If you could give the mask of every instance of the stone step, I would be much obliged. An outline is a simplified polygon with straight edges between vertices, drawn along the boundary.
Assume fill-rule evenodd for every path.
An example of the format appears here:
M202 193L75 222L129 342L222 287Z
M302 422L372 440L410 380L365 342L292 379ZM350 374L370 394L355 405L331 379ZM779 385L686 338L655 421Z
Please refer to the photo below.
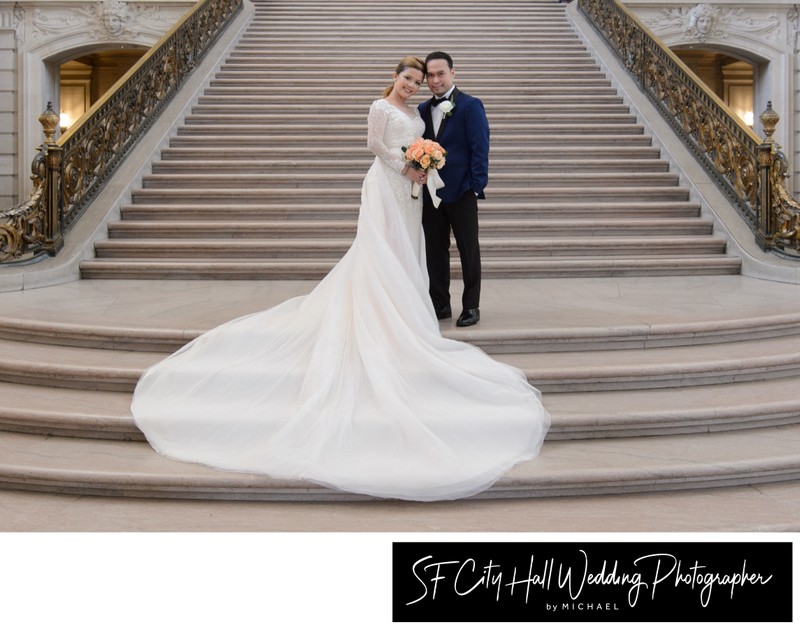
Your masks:
M295 123L302 121L328 121L359 123L364 123L364 110L354 111L350 108L328 109L321 111L317 108L295 104L289 112L283 104L273 104L272 106L240 105L233 111L229 104L205 105L201 104L193 107L193 113L186 117L186 123L232 121L244 124L252 120L278 121L282 120ZM587 104L570 107L561 107L556 104L511 107L507 105L493 110L489 106L492 122L563 121L585 122L597 120L607 124L611 122L632 122L636 120L627 107L621 104L611 103L593 107Z
M73 322L29 318L25 319L2 317L0 321L0 339L4 340L29 344L37 344L47 347L58 346L77 348L143 353L154 352L160 356L172 353L201 334L205 330L176 329L163 327L151 327L104 323L91 318L87 321ZM758 330L758 322L751 324L754 330ZM155 356L149 360L150 364L159 357ZM135 367L142 367L138 362Z
M560 57L547 57L533 64L528 61L514 63L510 61L503 66L505 73L513 70L519 73L522 78L533 76L543 76L547 77L598 76L605 78L600 67L588 54L583 60L571 60L565 61ZM244 72L266 78L279 78L286 83L286 64L260 60L254 57L241 58L232 53L220 67L217 76L228 75L235 77ZM292 81L327 79L345 80L349 83L354 80L352 70L345 68L328 68L320 69L319 64L293 64L291 73ZM365 65L359 68L358 81L367 82L373 87L376 81L383 81L391 77L383 63L373 59L373 65ZM469 74L473 80L494 80L497 76L497 67L493 64L480 65L474 62L466 69L459 63L459 70Z
M554 148L537 150L534 155L527 156L523 147L511 145L491 147L490 162L495 164L502 159L505 163L522 162L539 159L545 162L561 163L565 160L575 160L603 164L610 160L660 160L660 149L649 144L629 146L602 145L588 146L565 146L560 144ZM275 159L275 153L271 148L259 147L249 148L245 157L237 147L211 147L196 143L191 146L171 146L162 150L162 158L172 160L180 160L192 162L218 160L228 162L240 163L245 160L256 160ZM363 146L315 146L315 156L302 155L303 149L284 148L283 156L293 155L295 162L321 159L338 162L357 159L367 166L374 160L374 156Z
M162 156L170 158L152 163L153 175L168 174L193 174L227 175L232 173L240 175L280 173L284 176L305 173L317 174L346 173L365 173L374 159L366 156L331 159L301 159L291 160L254 158L247 160L231 159L217 159L213 151L202 154L174 157L167 153ZM527 174L572 172L595 173L599 172L614 173L668 173L670 164L664 159L566 159L506 158L491 156L491 170L495 173L523 173ZM498 178L492 174L492 181Z
M481 100L488 104L503 100L519 103L535 102L541 98L548 97L552 98L556 87L561 99L579 97L585 100L597 97L618 98L617 91L610 85L595 85L583 86L580 81L559 85L541 85L521 86L512 93L503 98L499 96L481 96ZM305 98L310 103L319 103L319 87L312 85L278 89L268 86L250 86L246 80L239 85L212 84L204 91L207 96L241 97L246 96L251 98L266 97L273 99L281 99L301 102ZM362 105L370 103L374 98L380 98L381 85L375 85L359 90L350 90L345 94L337 95L337 99L340 103L348 101ZM476 83L459 83L465 92L471 92Z
M679 183L679 175L668 172L615 172L583 173L579 178L570 173L550 173L506 171L495 169L492 178L492 189L498 192L503 189L522 188L571 186L575 189L606 187L676 187ZM355 172L340 173L334 178L327 172L294 172L289 183L299 189L323 188L327 191L332 190L360 191L363 173ZM220 172L214 178L213 185L215 189L260 189L281 190L287 185L286 173L230 173ZM159 189L163 190L201 187L209 181L208 175L201 173L155 173L142 176L142 186L146 189Z
M55 347L0 339L0 381L4 382L72 389L131 392L143 370L163 355L143 352L128 352L91 348Z
M691 434L778 426L800 422L800 398L797 394L800 377L767 381L677 388L657 393L636 391L571 393L567 395L554 393L543 395L543 402L551 415L552 424L547 436L547 441ZM144 437L134 423L130 411L131 393L44 387L0 382L0 395L9 402L0 411L0 429L11 432L99 439L144 441Z
M706 352L722 355L731 343L767 339L784 339L800 335L800 313L787 305L784 312L765 314L758 311L753 315L730 318L726 310L715 318L708 318L700 306L688 311L688 318L677 317L652 323L640 323L635 319L630 323L610 325L531 325L528 318L515 327L504 327L497 318L489 318L478 327L463 329L453 327L443 329L443 336L474 344L493 354L508 354L601 351L616 350L644 350L669 347L709 346ZM39 318L0 317L0 339L10 341L49 346L167 354L175 351L205 331L208 327L171 327L165 324L147 326L116 321L108 322L103 319L104 313L92 313L74 322L64 322L62 313L38 312ZM513 287L499 293L489 311L508 315L518 311L517 316L530 315L524 308L517 306L517 297L512 293L524 291L517 282ZM97 289L102 293L116 290L122 299L140 300L141 288L129 288L100 283ZM238 305L236 315L252 312L253 308L249 299ZM699 302L699 298L681 294L668 299ZM167 294L173 294L182 287L168 284L160 288ZM226 302L221 311L228 312L231 307ZM300 294L295 287L287 296Z
M279 138L290 138L294 145L304 146L309 149L307 134L314 137L315 143L330 142L357 142L365 139L366 128L363 124L327 123L323 122L299 124L290 124L279 121L273 122L245 122L240 119L237 123L221 124L207 123L179 126L177 132L180 136L195 137L204 135L215 136L255 136L274 146ZM634 135L643 134L643 125L620 122L612 123L571 124L567 126L551 123L502 122L493 126L492 133L495 138L518 137L522 134L527 134L527 142L536 142L538 136L544 136L547 142L556 144L561 136L580 134L599 136L608 135Z
M752 382L800 376L800 355L793 343L800 341L800 335L730 342L722 350L715 344L640 349L583 351L579 352L536 352L520 353L508 352L496 355L500 360L523 370L529 381L544 393L643 390L688 387L740 382ZM106 349L57 346L0 339L2 353L0 382L71 389L131 392L143 370L167 354L152 352L126 352Z
M352 244L352 238L255 238L227 239L215 234L206 234L204 238L194 239L178 231L168 238L140 239L115 239L96 241L95 246L97 258L149 259L224 260L249 259L255 260L284 259L329 259L343 256ZM513 238L486 237L481 240L481 258L488 261L494 258L523 258L527 261L545 257L570 255L576 258L604 256L679 256L696 256L724 254L727 242L724 238L707 235L701 236L684 235L673 237L592 237L582 234L581 237ZM451 250L455 256L458 250Z
M388 23L395 23L397 19L396 5L376 3L372 0L364 0L360 2L342 1L294 2L289 5L270 2L264 8L259 0L253 0L258 10L252 19L259 20L268 20L274 17L290 15L314 20L319 15L330 14L339 16L360 13L368 15L384 15ZM452 12L454 20L460 16L478 16L499 17L496 10L498 6L514 15L520 12L541 14L547 16L563 16L563 6L552 6L552 0L537 0L496 3L489 5L478 6L470 2L454 2L450 0L443 0L438 4L444 11ZM409 1L402 5L410 11L430 8L430 2L417 0L416 2Z
M132 196L134 203L171 203L221 204L259 203L264 200L265 190L237 190L234 195L230 189L218 188L202 190L194 189L145 189L133 190ZM678 187L632 187L620 186L618 187L584 188L583 203L594 203L605 201L633 202L686 201L689 196L688 190ZM511 188L487 187L487 194L499 202L523 201L527 202L548 201L552 203L575 202L581 197L580 189L565 187L518 187ZM324 203L332 197L325 188L270 188L268 195L271 203ZM350 203L357 209L360 201L360 192L351 188L336 191L337 202Z
M216 135L192 131L187 131L171 138L170 147L179 147L232 148L240 147L240 155L245 150L250 154L250 147L273 147L273 156L277 147L284 156L306 156L312 149L306 143L308 138L303 135L265 135L255 136L244 134L234 136L230 134ZM623 135L610 134L592 135L566 134L558 136L558 143L567 147L596 146L651 146L652 138L637 132ZM325 145L333 146L336 151L349 152L360 149L362 155L367 154L366 145L366 129L362 129L362 133L343 136L330 134L319 136L313 149L315 153L322 150ZM516 134L493 133L493 139L496 144L513 146L520 154L534 146L539 150L552 149L555 145L551 135L545 134L521 138ZM341 143L346 143L346 148L342 148Z
M351 3L326 5L322 3L312 8L300 5L292 8L272 6L265 11L258 11L253 18L251 24L284 24L288 21L296 21L304 23L317 23L328 26L332 30L352 30L354 16L360 20L373 20L382 22L386 27L392 27L397 21L396 10L374 3L362 7ZM495 2L491 8L499 7L502 11L501 15L491 10L478 11L474 5L441 5L443 9L451 13L448 17L448 23L474 25L471 17L480 17L482 26L484 20L488 23L494 22L515 25L518 17L538 18L532 23L537 24L539 20L564 21L564 13L540 6L534 5L529 6L501 4ZM408 3L409 10L430 7L430 3L418 3ZM397 35L397 29L393 29L393 33Z
M285 55L323 53L327 53L339 46L345 44L349 53L369 55L374 54L375 44L372 40L368 42L339 37L323 38L319 37L299 42L299 38L295 37L280 38L244 33L237 44L237 52L250 52L268 53L272 51ZM491 42L491 47L487 48L480 40L476 42L456 37L448 40L447 44L448 51L455 60L473 55L483 59L498 58L519 52L523 58L529 54L539 52L550 54L563 51L578 53L587 51L584 44L572 38L557 39L552 42L525 41L521 42L502 40ZM425 50L430 49L430 40L420 39L400 39L380 43L394 51L402 51L414 49Z
M554 256L546 259L534 260L485 260L482 265L483 278L566 278L570 277L653 276L739 274L742 260L733 256L685 256L595 257L567 258ZM147 261L89 259L79 265L84 279L217 280L320 280L335 266L336 260L252 261L191 261L187 260L161 261L154 260ZM460 277L460 269L455 267L450 271L454 278Z
M325 220L334 217L353 220L357 217L358 207L353 203L341 203L332 201L327 203L271 203L259 202L228 204L216 203L184 203L174 199L166 199L158 204L140 202L121 206L121 214L125 220L183 220L188 219L206 220L217 219L223 214L228 221L248 221L266 219L292 219ZM567 216L571 219L580 218L587 220L608 218L651 219L700 217L700 207L696 202L686 201L663 202L646 200L640 202L623 200L605 201L596 201L590 205L574 199L560 202L550 200L515 203L500 203L488 200L481 204L481 217L514 220L537 218L547 218L554 219Z
M322 2L312 5L299 4L291 7L276 5L270 6L265 11L259 10L253 17L253 23L271 23L275 21L282 23L288 19L327 23L331 20L347 21L351 17L382 19L386 25L396 24L397 18L396 9L373 2L362 5L350 2L329 4ZM472 16L480 17L481 21L488 20L506 21L515 25L518 16L534 16L538 19L551 19L564 20L564 12L537 3L526 4L494 3L481 10L473 4L466 3L454 4L441 3L437 5L451 14L447 18L457 23L461 21L470 24ZM404 5L411 11L430 8L430 3L410 2ZM503 10L499 15L496 10L498 7ZM343 26L349 30L350 26L349 22Z
M356 219L331 220L241 221L232 222L228 219L213 221L201 221L188 219L183 221L165 219L145 221L124 220L109 223L109 236L113 239L165 239L188 238L193 239L213 236L218 239L239 238L275 239L292 238L354 238L356 233ZM536 236L561 237L580 235L584 237L618 235L639 235L643 236L708 235L712 233L714 223L709 219L651 219L515 220L482 220L480 225L481 235L489 238L498 237Z
M256 93L265 90L284 92L287 96L296 95L300 96L307 90L333 89L341 86L343 79L336 77L293 77L290 84L285 77L269 77L258 71L241 71L236 73L228 72L220 72L210 83L211 88L253 88ZM534 87L538 91L542 87L565 88L575 88L579 86L587 88L608 88L611 84L610 80L599 72L583 73L542 73L530 72L522 76L514 81L514 91L518 93L529 93ZM375 87L386 78L358 78L347 79L348 88L365 95L375 92ZM481 84L484 89L506 89L508 79L504 76L494 78L481 78ZM471 77L471 81L476 81L476 77Z
M387 50L414 50L426 45L430 47L430 40L417 33L411 33L406 36L399 34L392 25L368 19L365 25L359 24L357 32L331 33L331 27L335 27L335 23L308 22L293 24L282 21L278 24L265 24L251 23L243 39L262 41L266 44L280 44L297 45L298 41L317 43L339 42L349 48L378 40L385 42ZM481 42L491 49L510 44L522 46L529 41L541 41L549 37L553 44L565 43L576 44L575 33L571 26L561 21L554 21L550 23L528 24L499 26L490 22L481 25ZM446 37L448 45L475 48L475 24L448 22ZM370 28L369 38L362 37L364 28ZM349 25L338 25L349 29L354 26L351 19ZM520 19L530 19L528 15Z
M466 53L459 57L458 68L467 76L470 70L492 72L502 60L503 68L526 71L531 68L562 67L572 68L586 66L597 67L597 62L587 50L560 51L556 53L545 50L530 51L526 50L516 52L512 59L504 52L493 56L489 50L482 56L475 53ZM280 49L266 49L258 50L251 45L245 49L238 48L229 54L228 61L243 64L256 64L271 68L279 68L291 63L293 68L318 71L321 66L329 66L331 58L323 52L312 53L305 51L284 54ZM345 50L340 50L336 56L337 66L334 71L339 67L357 67L367 69L379 69L387 79L392 75L386 69L399 61L394 53L382 55L375 54L367 58L358 54L350 54Z
M533 327L503 328L492 322L484 323L483 327L466 329L451 328L443 331L445 336L477 345L492 353L567 352L593 350L644 350L655 348L719 344L775 338L785 339L800 334L800 314L790 311L773 315L760 314L732 319L692 319L646 324L633 323L623 326ZM112 350L173 352L204 331L163 327L143 327L139 325L106 325L97 322L83 323L65 323L60 321L2 318L0 322L0 338L29 343ZM505 303L494 304L493 310L511 311L515 299L507 295ZM718 346L708 352L725 353L727 346ZM241 306L243 313L250 312L249 303Z
M547 436L548 441L571 439L592 439L614 437L652 435L689 435L702 433L794 424L800 422L800 397L794 393L800 381L796 376L780 379L664 389L659 391L647 390L619 392L612 391L553 393L543 395L543 403L551 414L552 424Z
M681 436L663 436L593 440L548 442L537 459L519 465L478 497L485 498L522 498L643 492L762 483L797 479L800 473L800 426L788 426L735 432L720 432L694 435L689 442ZM157 455L146 443L41 436L0 432L0 487L7 489L68 494L220 500L301 501L372 500L364 496L358 496L304 482L275 480L268 476L218 471L196 464L182 463Z
M597 439L657 435L680 435L778 426L800 422L800 397L797 393L800 376L783 379L668 389L654 393L650 391L609 391L543 395L543 403L551 415L552 424L547 436L547 441ZM9 402L0 410L0 429L12 432L100 439L144 441L144 437L134 423L130 410L131 393L57 388L0 382L0 395Z
M514 94L503 97L491 94L481 95L481 99L488 109L498 110L514 112L524 108L540 106L544 107L584 108L593 106L618 105L623 103L622 97L615 93L590 94L574 93L569 96L569 104L564 103L564 99L559 93L545 92L534 96L521 94ZM291 100L292 110L320 110L319 103L310 97L288 99L285 95L277 94L271 91L258 95L249 94L243 91L234 95L218 89L213 91L207 91L197 100L201 104L220 104L228 106L232 111L238 111L239 107L256 106L263 106L264 111L278 109L285 111L287 107L287 101ZM376 90L367 95L345 93L337 94L337 102L326 106L326 111L342 110L350 113L355 109L364 113L365 120L371 102L380 97L380 90ZM410 103L418 104L425 100L421 98Z
M791 336L731 343L721 350L716 346L677 347L619 351L581 353L579 362L570 353L510 353L502 355L502 361L522 369L533 384L543 392L572 392L634 390L645 390L739 382L755 382L776 378L800 376L800 353L793 352Z
M278 7L273 11L258 12L251 20L248 31L265 30L293 25L295 31L307 26L313 34L320 31L327 35L339 34L346 38L359 38L363 41L370 41L373 27L383 29L379 37L390 36L401 39L405 33L410 40L424 38L428 34L422 29L397 29L398 16L376 10L362 10L348 6L338 10L334 7L320 9L319 14L312 15L306 8L299 11L281 11ZM479 20L482 28L485 23L489 31L505 26L511 32L518 25L522 31L547 29L553 25L571 26L563 12L549 12L536 7L513 7L501 6L497 9L503 11L502 16L490 11L476 12L474 7L441 8L448 11L447 22L456 32L465 31L475 33L475 20ZM440 28L441 38L449 40L453 31Z
M291 112L264 114L256 113L245 115L239 111L232 113L196 113L205 109L195 107L195 113L185 117L186 125L232 125L238 127L252 125L256 131L265 128L307 128L324 127L328 128L332 125L358 126L363 130L364 117L362 112L341 113L319 112ZM521 125L542 125L547 124L551 127L558 125L578 125L582 128L590 124L601 130L612 125L636 126L636 117L628 113L602 113L588 111L571 114L560 112L548 113L528 111L521 113L491 113L492 129L522 129Z
M123 440L144 441L144 437L134 423L130 410L131 392L121 392L59 388L0 382L0 396L9 402L0 409L0 431L87 438L102 440Z
M349 54L365 53L374 55L377 40L382 44L381 50L391 51L394 58L417 51L418 56L423 57L430 50L431 44L430 39L423 36L398 37L382 39L363 38L353 37L348 33L329 36L316 36L308 38L271 35L265 33L245 32L239 40L236 47L238 51L251 50L279 50L282 54L299 53L318 53L329 52L339 46L345 47ZM481 58L484 50L487 57L498 57L504 52L519 50L524 55L529 52L538 51L553 53L560 50L585 51L587 46L576 37L556 36L551 43L547 37L534 38L492 37L486 42L474 37L474 27L471 33L455 33L451 36L437 38L437 42L447 49L455 60L464 55L473 55Z

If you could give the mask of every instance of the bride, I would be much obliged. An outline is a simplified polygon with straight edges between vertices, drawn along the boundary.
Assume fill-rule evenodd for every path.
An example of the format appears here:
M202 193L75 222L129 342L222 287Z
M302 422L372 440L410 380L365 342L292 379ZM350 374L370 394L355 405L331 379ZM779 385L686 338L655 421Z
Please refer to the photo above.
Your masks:
M442 337L429 295L421 217L423 199L411 199L411 183L425 178L422 172L406 167L402 149L423 133L424 124L416 109L406 105L424 80L424 63L415 57L404 58L383 98L373 102L368 117L368 146L376 157L364 180L356 238L348 252L309 295L293 298L274 308L230 321L205 333L144 373L135 390L131 409L136 423L154 449L165 456L227 470L266 474L278 478L308 480L324 486L381 497L425 501L460 498L485 490L515 463L537 456L550 421L537 392L518 369L495 361L478 348Z

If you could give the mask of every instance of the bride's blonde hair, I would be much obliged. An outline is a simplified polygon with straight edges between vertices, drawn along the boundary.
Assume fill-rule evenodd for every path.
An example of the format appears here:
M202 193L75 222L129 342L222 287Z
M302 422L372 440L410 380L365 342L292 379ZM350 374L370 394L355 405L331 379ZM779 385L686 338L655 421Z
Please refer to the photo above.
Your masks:
M394 72L399 75L406 69L411 68L419 70L425 75L426 67L424 61L418 57L410 56L406 56L399 63ZM394 81L384 91L382 96L385 98L390 95L394 87Z

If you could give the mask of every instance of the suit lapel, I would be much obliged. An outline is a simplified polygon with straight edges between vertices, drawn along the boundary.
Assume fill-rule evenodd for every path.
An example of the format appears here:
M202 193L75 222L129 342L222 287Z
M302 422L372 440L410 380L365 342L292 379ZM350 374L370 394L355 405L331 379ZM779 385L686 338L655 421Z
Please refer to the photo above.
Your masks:
M435 137L437 141L442 135L449 120L455 113L455 107L450 116L443 116L438 132ZM459 91L457 87L451 92L451 97L454 103L456 102ZM430 106L427 107L430 113Z
M421 112L422 118L425 124L426 132L429 132L431 137L433 136L433 126L431 108L432 98L422 105Z

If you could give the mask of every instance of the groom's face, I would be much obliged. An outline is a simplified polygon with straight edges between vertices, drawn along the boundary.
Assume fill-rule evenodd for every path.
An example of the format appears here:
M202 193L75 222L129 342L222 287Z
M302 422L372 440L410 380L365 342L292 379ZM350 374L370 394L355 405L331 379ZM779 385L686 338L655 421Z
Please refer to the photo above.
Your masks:
M443 59L433 59L427 63L427 73L426 77L429 88L436 96L442 96L452 87L455 75L455 71L449 67L447 61Z

